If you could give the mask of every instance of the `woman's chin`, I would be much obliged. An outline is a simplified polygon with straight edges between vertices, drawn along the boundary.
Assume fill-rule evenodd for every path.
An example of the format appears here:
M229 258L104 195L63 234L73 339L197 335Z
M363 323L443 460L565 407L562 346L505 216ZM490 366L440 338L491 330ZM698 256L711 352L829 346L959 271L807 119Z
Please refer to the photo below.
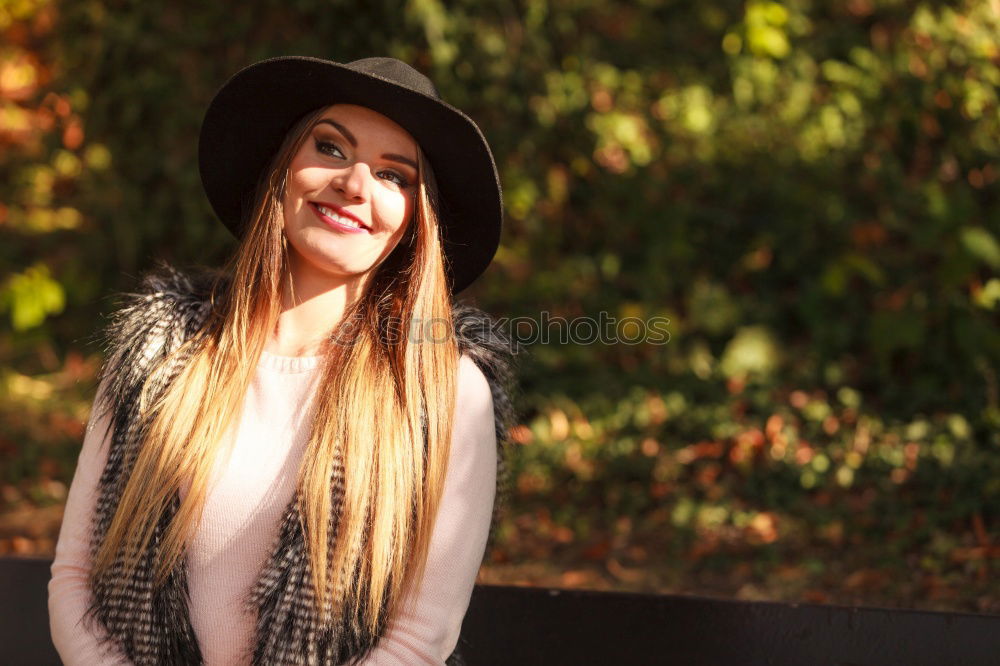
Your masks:
M306 261L300 263L292 272L300 274L307 272L309 279L316 281L328 281L332 286L361 280L371 267L358 266L348 261L342 261L325 256L306 257Z
M312 275L323 276L342 281L346 279L355 278L370 270L372 264L357 261L357 252L347 252L345 248L338 244L321 243L311 244L298 248L290 244L290 260L293 273L299 273L306 272Z

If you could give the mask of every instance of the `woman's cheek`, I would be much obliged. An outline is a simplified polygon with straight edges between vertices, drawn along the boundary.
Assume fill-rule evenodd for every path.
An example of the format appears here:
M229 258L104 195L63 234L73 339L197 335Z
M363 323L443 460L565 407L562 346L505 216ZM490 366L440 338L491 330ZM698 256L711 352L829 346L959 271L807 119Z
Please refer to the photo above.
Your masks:
M408 221L412 222L415 215L416 203L416 192L409 192L402 198L401 205L402 211L400 217L402 221L401 225L404 224Z
M380 209L379 214L380 220L390 234L396 232L404 223L409 213L409 207L405 198L400 197L394 200L384 202Z

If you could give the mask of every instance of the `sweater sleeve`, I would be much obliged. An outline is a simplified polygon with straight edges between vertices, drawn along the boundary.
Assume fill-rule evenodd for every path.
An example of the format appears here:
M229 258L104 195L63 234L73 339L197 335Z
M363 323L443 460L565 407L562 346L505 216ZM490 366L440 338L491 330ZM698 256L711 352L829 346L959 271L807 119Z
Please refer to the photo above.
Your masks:
M119 652L99 644L98 638L82 620L91 598L88 576L91 564L90 543L91 525L99 490L99 480L106 462L110 445L110 416L106 414L97 415L96 401L86 432L73 479L68 494L48 585L48 606L51 637L58 654L66 666L126 665L130 662Z
M390 621L386 633L364 662L368 666L408 666L416 664L442 665L455 648L487 542L496 490L497 456L491 393L486 378L470 358L462 355L459 365L453 433L443 491L428 550L425 573L421 582L406 594L397 617Z

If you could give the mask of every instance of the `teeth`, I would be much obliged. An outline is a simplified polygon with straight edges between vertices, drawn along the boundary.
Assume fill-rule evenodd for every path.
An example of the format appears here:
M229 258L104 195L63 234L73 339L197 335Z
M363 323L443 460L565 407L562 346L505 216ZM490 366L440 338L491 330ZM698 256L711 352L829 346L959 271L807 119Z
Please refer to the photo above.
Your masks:
M321 205L317 204L317 208L321 213L342 224L355 228L363 228L360 224L354 220L344 216L339 215L333 211Z

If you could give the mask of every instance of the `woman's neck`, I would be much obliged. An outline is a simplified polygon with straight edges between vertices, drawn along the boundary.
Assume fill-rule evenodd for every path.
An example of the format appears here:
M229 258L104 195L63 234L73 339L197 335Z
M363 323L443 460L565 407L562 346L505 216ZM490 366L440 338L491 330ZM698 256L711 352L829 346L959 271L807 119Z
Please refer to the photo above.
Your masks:
M347 309L360 295L361 291L358 280L354 278L342 280L301 264L306 262L289 262L293 265L282 281L281 308L275 329L265 346L265 350L278 356L313 356L321 354L324 342L329 339L331 333L342 320Z

